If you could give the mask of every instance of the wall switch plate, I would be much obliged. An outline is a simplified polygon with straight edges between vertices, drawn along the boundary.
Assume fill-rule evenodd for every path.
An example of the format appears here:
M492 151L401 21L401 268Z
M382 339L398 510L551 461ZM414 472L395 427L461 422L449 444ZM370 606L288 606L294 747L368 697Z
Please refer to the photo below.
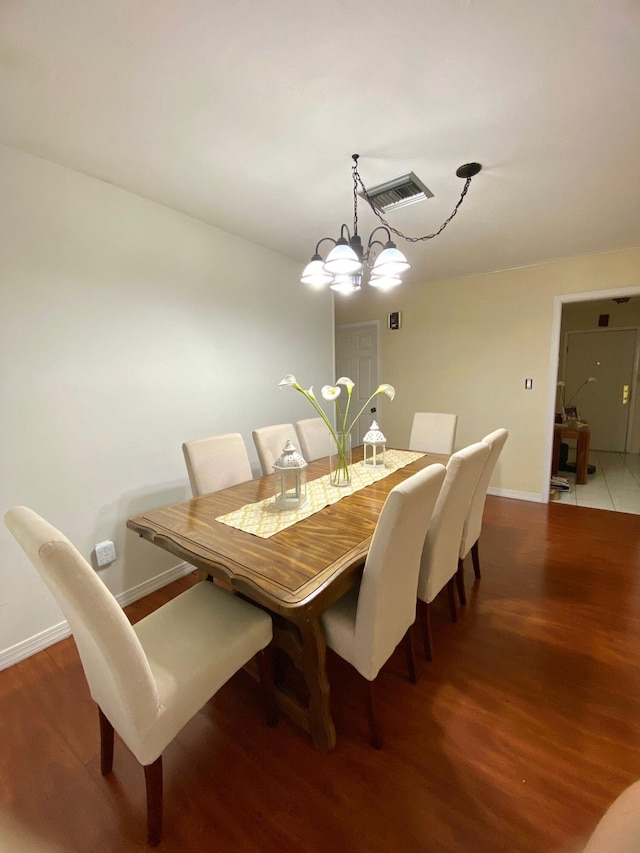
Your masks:
M106 540L95 545L95 550L96 562L99 567L107 565L115 561L116 557L116 552L114 543L110 540Z
M525 381L525 390L531 390L532 388L533 380L530 378L526 378Z

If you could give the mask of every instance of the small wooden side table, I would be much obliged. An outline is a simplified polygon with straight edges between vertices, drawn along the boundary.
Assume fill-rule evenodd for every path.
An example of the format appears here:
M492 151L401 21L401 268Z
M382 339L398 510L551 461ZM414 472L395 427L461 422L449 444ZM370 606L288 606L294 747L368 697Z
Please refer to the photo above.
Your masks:
M564 424L554 424L554 433L551 474L555 477L558 473L560 446L563 439L569 438L577 440L576 457L576 484L582 485L587 483L590 435L590 428L588 424L582 424L578 422L575 427Z

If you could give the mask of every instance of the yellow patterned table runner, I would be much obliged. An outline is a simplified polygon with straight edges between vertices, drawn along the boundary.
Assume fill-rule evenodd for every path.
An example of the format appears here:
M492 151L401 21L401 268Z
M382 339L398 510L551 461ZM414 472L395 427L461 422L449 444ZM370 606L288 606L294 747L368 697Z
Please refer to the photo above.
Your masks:
M424 456L422 452L406 451L389 449L385 451L385 468L365 467L363 462L354 463L350 466L351 476L351 485L346 487L331 486L328 474L307 483L307 503L300 509L283 511L275 508L273 496L257 503L248 504L215 520L262 538L268 538L319 511L328 505L336 503L340 500L384 478L393 472Z

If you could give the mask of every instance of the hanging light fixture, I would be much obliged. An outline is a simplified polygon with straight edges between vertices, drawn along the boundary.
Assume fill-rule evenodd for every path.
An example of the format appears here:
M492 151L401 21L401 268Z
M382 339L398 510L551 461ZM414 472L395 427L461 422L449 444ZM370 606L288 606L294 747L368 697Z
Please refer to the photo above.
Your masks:
M458 168L456 175L465 180L465 185L452 213L436 232L420 237L408 237L388 224L374 204L363 183L358 171L359 154L353 154L352 159L354 221L352 233L346 224L341 225L340 238L324 237L318 241L314 254L302 273L301 283L319 288L327 285L336 292L349 294L360 289L364 274L369 273L369 285L387 291L402 283L401 275L410 268L410 264L391 238L391 232L409 242L416 242L431 239L439 235L455 216L468 190L471 180L483 168L477 163L468 163ZM365 250L358 232L358 186L373 211L382 223L371 232ZM326 241L333 243L333 247L324 260L320 253L320 245Z

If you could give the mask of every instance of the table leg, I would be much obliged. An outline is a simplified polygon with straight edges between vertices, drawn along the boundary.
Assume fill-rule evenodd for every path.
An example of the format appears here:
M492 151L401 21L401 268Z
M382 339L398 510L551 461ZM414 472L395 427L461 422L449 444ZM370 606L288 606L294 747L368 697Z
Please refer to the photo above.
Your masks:
M576 452L576 484L586 484L588 479L588 470L589 442L590 436L588 430L580 430L578 434Z
M326 672L326 643L323 629L319 619L312 619L303 623L300 627L302 636L303 666L304 675L309 693L309 706L308 710L311 736L315 747L322 752L327 752L335 748L336 738L335 729L330 711L330 690Z
M561 433L558 429L554 429L553 442L552 459L551 476L555 476L558 474L561 440Z

